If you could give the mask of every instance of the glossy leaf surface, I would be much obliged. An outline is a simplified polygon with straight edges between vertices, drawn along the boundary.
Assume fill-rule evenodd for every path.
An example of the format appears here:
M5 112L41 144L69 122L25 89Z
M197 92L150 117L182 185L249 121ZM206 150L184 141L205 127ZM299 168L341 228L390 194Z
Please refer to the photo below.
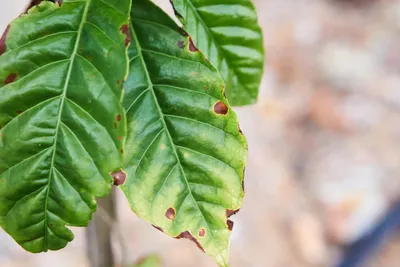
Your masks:
M128 129L124 169L127 174L127 180L122 187L135 213L172 237L191 239L221 266L227 266L229 237L232 223L228 218L240 207L244 193L242 187L244 170L247 154L245 137L240 132L236 115L227 102L224 96L224 84L217 71L199 51L193 50L188 37L172 20L157 7L147 0L134 0L132 10L132 23L131 28L132 44L129 49L130 63L130 75L125 85L126 91L124 104L127 111Z
M262 32L258 25L256 12L251 0L171 0L174 6L177 17L181 20L184 25L185 30L191 35L196 46L201 50L220 72L226 84L227 88L226 94L231 105L238 106L254 103L257 99L258 91L263 71L264 54Z
M45 1L34 7L11 23L7 33L3 37L0 43L0 126L0 224L26 251L37 252L60 249L73 239L73 233L65 226L86 226L96 208L95 198L109 194L113 180L110 173L121 167L121 150L126 129L121 86L123 80L127 74L128 59L126 48L126 35L123 31L128 21L130 0L115 0L111 1L93 0L65 1L60 5Z

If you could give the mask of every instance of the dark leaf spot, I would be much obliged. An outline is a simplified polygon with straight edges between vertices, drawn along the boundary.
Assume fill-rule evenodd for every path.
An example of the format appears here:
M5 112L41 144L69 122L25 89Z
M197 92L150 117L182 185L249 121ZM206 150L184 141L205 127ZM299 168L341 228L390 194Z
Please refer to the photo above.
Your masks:
M23 111L22 110L18 110L17 113L19 115L23 113Z
M51 222L49 225L50 229L51 228L54 226Z
M183 48L185 47L185 42L183 41L178 41L177 43L178 47L182 49Z
M243 133L241 129L239 123L238 126L238 130L240 134L244 134Z
M203 228L199 230L199 235L200 237L204 237L206 233L206 230Z
M232 231L233 230L234 222L230 220L227 220L227 225L229 230Z
M117 80L117 84L119 85L120 84L120 80Z
M125 42L125 46L128 46L131 40L131 38L128 24L124 24L120 29L121 32L126 35Z
M114 128L117 129L118 127L116 122L114 122Z
M164 232L162 228L154 225L152 225L154 228L162 232Z
M204 249L197 239L193 237L191 233L188 231L184 231L186 232L183 232L175 238L177 239L181 239L184 238L189 240L195 243L199 249L203 251L204 252L205 252Z
M209 86L204 87L207 89L205 90L209 90Z
M122 136L118 136L118 140L121 141L123 140L123 137Z
M192 52L197 52L198 50L199 49L195 46L191 37L189 37L189 51Z
M243 179L242 184L242 189L244 193L245 191L245 182Z
M2 55L6 50L6 40L10 27L10 25L8 25L0 40L0 55Z
M122 117L119 113L116 117L116 119L118 122L122 120Z
M178 30L178 31L181 35L185 37L190 36L188 34L183 28L179 27Z
M165 214L165 217L172 221L175 220L175 209L171 207L171 208L168 209Z
M231 210L227 209L226 212L226 217L229 218L234 215L238 213L240 210L240 209L235 210Z
M17 75L16 73L12 73L8 75L4 82L5 84L9 84L13 82L17 79Z
M82 53L83 52L83 48L79 48L79 52Z
M228 112L228 107L221 101L217 102L214 106L214 112L221 115L226 115Z
M124 151L121 147L120 153L123 154L124 154Z
M40 4L42 1L43 0L31 0L31 1L26 10L25 12L26 14L28 10L35 6Z
M111 173L111 177L112 176L114 180L114 184L115 186L119 186L125 183L126 179L126 175L124 171L123 170L119 170L121 171Z

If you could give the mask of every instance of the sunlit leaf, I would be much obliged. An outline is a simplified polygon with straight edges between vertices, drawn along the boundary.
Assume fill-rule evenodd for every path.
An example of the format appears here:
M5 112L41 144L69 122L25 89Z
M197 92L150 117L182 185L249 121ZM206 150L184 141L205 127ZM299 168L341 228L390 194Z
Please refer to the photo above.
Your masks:
M109 194L113 180L110 173L121 168L121 154L126 127L124 111L122 107L122 83L127 74L128 59L126 49L128 42L126 32L131 0L82 0L78 1L64 0L62 6L46 1L34 7L11 23L0 42L0 218L0 225L25 249L32 252L62 249L73 239L73 233L65 226L86 226L96 208L95 198Z
M182 21L185 29L193 39L194 44L203 52L220 72L226 84L227 89L226 92L229 102L234 106L244 105L253 103L257 100L258 90L263 72L264 56L263 41L261 29L258 25L256 12L251 0L171 0L174 6L177 17Z
M131 65L129 77L125 84L126 90L124 104L127 111L128 134L125 152L125 169L128 178L122 188L136 214L167 234L176 238L185 238L194 242L221 266L227 266L229 253L229 237L233 224L228 218L238 210L241 205L243 196L243 174L247 156L246 141L239 128L237 117L224 96L224 84L217 71L200 52L192 49L189 37L165 14L157 7L147 0L133 0L131 32L132 42L129 52Z

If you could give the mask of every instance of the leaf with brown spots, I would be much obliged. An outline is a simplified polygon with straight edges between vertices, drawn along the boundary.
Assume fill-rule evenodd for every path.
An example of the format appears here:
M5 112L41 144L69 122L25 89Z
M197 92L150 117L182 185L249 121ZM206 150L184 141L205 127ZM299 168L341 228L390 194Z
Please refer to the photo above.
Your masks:
M189 36L181 34L176 23L148 0L133 0L131 31L132 42L129 52L131 59L130 73L125 86L125 105L128 124L128 134L126 144L124 169L129 177L121 187L127 197L134 212L140 217L161 229L169 236L189 239L208 254L221 266L228 266L229 248L230 227L227 223L226 210L236 210L240 208L244 194L242 188L243 172L247 157L245 137L239 132L237 116L224 97L224 83L217 71L201 52L192 52Z
M123 141L118 139L126 137L126 122L121 100L123 92L114 80L127 76L128 59L124 42L126 37L119 29L128 22L131 0L108 1L98 0L66 0L55 3L48 1L32 1L33 7L10 24L0 41L0 124L4 126L0 130L0 225L7 232L26 250L36 253L64 248L73 238L73 234L67 226L87 226L97 205L95 197L103 197L109 193L113 183L122 184L125 178L123 173L115 172L121 168ZM93 56L92 63L86 58L88 54Z
M234 106L240 106L254 103L257 99L261 78L263 73L264 57L264 53L262 32L257 22L257 16L254 5L251 0L237 0L233 1L221 0L169 0L173 5L177 18L182 22L186 31L193 37L193 41L189 47L190 51L195 52L199 49L203 52L220 72L227 86L227 96L230 103Z

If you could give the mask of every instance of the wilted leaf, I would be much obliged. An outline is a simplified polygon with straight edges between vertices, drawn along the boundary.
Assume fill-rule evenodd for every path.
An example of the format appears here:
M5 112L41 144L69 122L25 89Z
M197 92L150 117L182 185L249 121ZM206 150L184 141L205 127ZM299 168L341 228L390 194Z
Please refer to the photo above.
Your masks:
M177 17L182 21L185 29L193 39L194 43L209 59L220 72L225 81L227 88L227 96L229 101L233 106L237 106L251 104L256 101L263 70L264 54L262 32L258 25L256 12L251 0L169 0L173 3Z
M131 64L130 74L126 84L126 91L124 103L127 110L128 134L125 155L125 169L128 178L122 188L136 214L167 234L177 238L186 238L194 242L221 266L227 266L229 237L232 223L228 218L240 207L244 193L242 186L244 169L247 155L245 138L239 129L237 117L224 97L224 84L217 71L200 52L191 50L190 38L165 14L157 7L147 0L133 0L131 33L132 45L129 49Z
M96 208L95 196L102 197L109 193L113 182L110 173L120 167L121 159L122 140L126 130L124 111L121 104L122 82L127 74L126 35L121 31L128 20L130 0L109 1L95 0L68 1L64 0L62 6L46 1L31 9L13 22L0 42L0 94L0 208L0 225L23 247L32 253L63 248L73 238L73 234L66 226L86 226Z

